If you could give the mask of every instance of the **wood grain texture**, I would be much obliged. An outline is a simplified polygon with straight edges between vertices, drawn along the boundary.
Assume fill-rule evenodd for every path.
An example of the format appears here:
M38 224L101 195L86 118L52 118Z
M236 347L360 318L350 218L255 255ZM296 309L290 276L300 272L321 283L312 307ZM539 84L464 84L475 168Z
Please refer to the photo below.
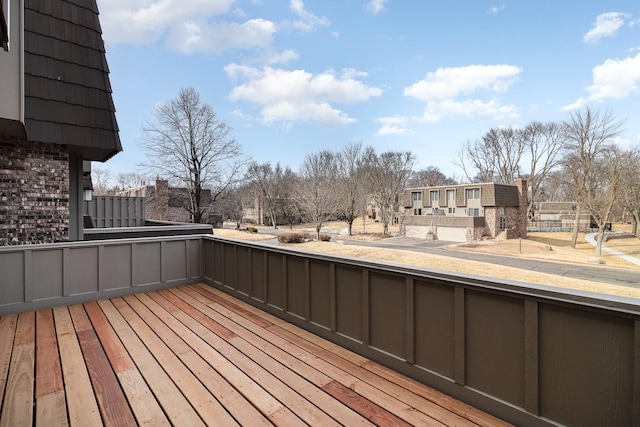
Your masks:
M73 325L70 314L67 307L57 307L53 309L59 350L65 387L70 424L72 426L103 426L100 413L83 356Z
M31 425L33 421L34 372L35 360L35 342L34 323L35 315L33 311L19 314L13 345L13 349L6 386L6 391L2 409L2 416L0 420L0 426L10 426Z
M9 367L10 365L16 326L17 324L18 315L13 314L0 317L0 406L2 403L4 395L6 382L8 378Z
M145 293L0 318L0 360L4 397L0 411L0 426L29 425L43 426L140 425L148 426L189 425L277 425L281 426L326 425L366 426L445 425L470 426L507 424L391 370L204 285L192 285Z

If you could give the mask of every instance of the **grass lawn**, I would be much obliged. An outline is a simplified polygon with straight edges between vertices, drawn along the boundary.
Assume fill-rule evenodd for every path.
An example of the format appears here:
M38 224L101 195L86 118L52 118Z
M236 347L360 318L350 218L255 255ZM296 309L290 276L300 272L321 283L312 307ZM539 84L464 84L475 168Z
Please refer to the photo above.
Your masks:
M521 281L580 290L631 297L640 299L640 289L615 285L611 285L507 267L500 265L462 260L444 256L402 250L355 246L335 243L341 237L335 236L331 242L310 242L296 245L297 248L315 252L401 264L459 273ZM472 245L450 245L447 250L462 250L559 262L565 262L589 265L588 258L595 255L595 248L584 240L584 233L580 233L576 249L569 247L571 233L561 232L538 232L529 234L527 240L485 241ZM640 258L640 240L635 238L610 240L605 245L636 257ZM360 233L359 238L370 240L380 238L383 224L368 221L363 225L361 220L354 223L354 230ZM215 235L245 240L270 239L274 236L262 234L252 234L235 230L215 229ZM636 269L640 273L640 267L607 253L603 251L602 257L607 264L601 268L614 267ZM337 233L346 227L345 223L333 222L326 225ZM308 224L293 227L298 230L302 229L313 230ZM398 226L390 226L390 232L398 232Z

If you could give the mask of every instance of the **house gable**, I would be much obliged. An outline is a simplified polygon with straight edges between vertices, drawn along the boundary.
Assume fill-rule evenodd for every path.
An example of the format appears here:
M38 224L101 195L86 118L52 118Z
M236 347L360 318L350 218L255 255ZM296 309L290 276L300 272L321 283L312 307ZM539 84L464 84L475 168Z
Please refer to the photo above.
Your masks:
M28 140L78 147L85 160L105 161L122 150L116 120L108 69L95 0L51 1L25 0L24 15L25 126Z

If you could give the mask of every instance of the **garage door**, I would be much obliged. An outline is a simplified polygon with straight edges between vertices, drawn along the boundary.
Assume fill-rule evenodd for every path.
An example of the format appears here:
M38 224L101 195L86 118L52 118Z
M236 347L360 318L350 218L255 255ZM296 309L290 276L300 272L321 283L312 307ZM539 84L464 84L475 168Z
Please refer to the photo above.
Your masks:
M439 240L457 242L466 242L466 228L444 227L437 227L437 239Z
M405 226L405 237L425 239L429 228L428 226L427 226L406 225L408 226Z

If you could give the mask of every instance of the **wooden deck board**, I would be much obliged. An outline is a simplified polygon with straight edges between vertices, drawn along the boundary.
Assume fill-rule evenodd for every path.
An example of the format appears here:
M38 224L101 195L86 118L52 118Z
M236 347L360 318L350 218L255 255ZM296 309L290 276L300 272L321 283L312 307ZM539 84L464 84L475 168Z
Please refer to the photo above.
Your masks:
M0 425L208 425L390 425L508 425L493 417L320 338L205 285L191 285L160 291L0 317Z
M33 311L28 313L22 313L18 316L9 371L3 405L3 416L0 420L0 426L9 426L28 425L32 424L33 418L32 410L34 395L35 342L35 315Z
M146 382L171 423L176 424L181 422L186 425L203 426L204 423L161 366L156 360L140 338L136 335L132 328L120 314L111 301L100 301L99 305L116 332Z
M70 426L103 426L98 407L84 359L72 321L67 307L55 307L54 314L58 345L64 381L69 421Z
M15 334L17 323L18 315L12 314L0 318L0 406L2 406L11 359Z

